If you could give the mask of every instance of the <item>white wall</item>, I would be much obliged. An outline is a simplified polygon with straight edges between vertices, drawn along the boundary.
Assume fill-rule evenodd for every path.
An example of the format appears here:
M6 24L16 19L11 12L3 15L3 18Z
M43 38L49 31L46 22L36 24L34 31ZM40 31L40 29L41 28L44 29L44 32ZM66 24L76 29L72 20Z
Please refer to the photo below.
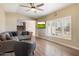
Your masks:
M16 31L17 29L17 20L25 21L26 23L26 28L28 31L32 31L34 36L35 36L35 21L32 19L23 15L18 14L14 13L6 13L6 31Z
M8 13L6 13L6 31L16 31L16 23L18 18L16 14Z
M0 32L4 32L5 30L5 13L2 7L0 5Z

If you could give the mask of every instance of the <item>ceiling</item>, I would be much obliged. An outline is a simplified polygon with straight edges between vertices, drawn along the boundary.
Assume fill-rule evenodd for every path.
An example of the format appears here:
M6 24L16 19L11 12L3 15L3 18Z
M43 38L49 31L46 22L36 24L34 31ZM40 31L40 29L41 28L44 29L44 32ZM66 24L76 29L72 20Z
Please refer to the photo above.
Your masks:
M26 11L30 8L21 7L20 5L27 5L27 3L3 3L5 4L1 4L6 12L14 12L19 13L25 15L29 17L38 18L42 16L44 16L48 14L50 14L50 13L65 7L71 5L71 3L44 3L44 5L38 8L40 8L44 10L42 11L37 11L36 13L30 10L31 11ZM34 4L38 4L40 3L36 3Z

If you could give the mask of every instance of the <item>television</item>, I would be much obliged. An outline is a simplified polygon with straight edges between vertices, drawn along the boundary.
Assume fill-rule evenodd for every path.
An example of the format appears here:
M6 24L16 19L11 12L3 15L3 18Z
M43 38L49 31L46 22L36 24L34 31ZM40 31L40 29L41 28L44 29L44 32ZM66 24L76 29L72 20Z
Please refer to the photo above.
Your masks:
M38 29L45 29L46 27L46 23L44 22L37 22L37 25L36 25Z

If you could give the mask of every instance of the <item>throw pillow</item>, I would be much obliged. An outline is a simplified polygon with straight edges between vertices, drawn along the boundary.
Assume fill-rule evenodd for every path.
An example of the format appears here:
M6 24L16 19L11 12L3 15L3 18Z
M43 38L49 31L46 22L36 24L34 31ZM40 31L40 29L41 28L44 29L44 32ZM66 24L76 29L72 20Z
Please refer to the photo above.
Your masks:
M6 35L6 40L11 40L10 36Z
M0 41L3 41L2 35L0 35Z

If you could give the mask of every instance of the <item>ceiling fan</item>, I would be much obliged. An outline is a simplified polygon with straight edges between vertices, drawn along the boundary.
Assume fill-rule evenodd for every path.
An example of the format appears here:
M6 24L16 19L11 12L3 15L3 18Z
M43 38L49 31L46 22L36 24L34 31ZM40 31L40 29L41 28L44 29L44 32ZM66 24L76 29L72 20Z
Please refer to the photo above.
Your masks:
M29 3L28 2L29 6L21 5L19 6L29 8L31 9L26 11L31 11L29 10L36 12L38 11L36 10L43 11L43 9L38 8L44 5L44 3L43 3L36 5L34 4L36 3Z

